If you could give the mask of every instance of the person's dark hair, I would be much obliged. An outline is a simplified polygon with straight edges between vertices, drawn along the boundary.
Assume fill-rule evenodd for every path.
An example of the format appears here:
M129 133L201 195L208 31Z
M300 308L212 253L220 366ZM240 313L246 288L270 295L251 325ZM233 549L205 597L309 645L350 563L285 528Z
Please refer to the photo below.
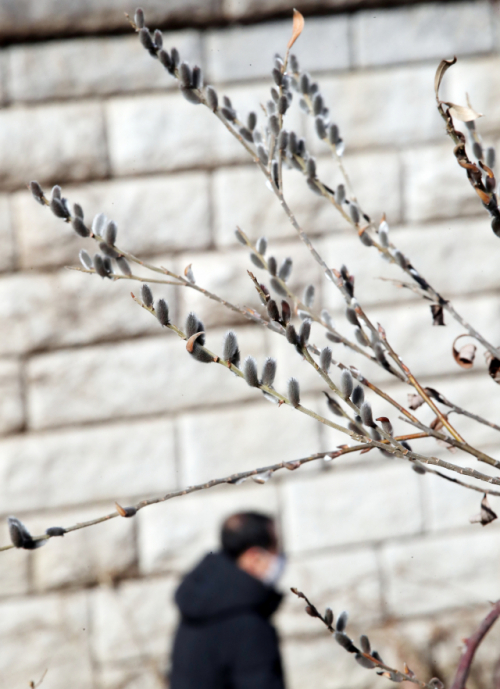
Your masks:
M273 519L266 515L255 512L242 512L231 515L224 521L221 532L221 544L223 552L231 558L235 560L243 553L250 548L258 546L267 550L271 550L276 548L277 542Z

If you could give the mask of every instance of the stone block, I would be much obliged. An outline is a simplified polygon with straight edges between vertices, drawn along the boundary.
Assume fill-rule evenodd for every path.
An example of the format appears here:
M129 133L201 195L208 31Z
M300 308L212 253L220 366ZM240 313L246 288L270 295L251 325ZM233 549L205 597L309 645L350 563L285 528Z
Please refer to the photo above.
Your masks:
M206 553L219 548L219 533L223 520L234 512L254 510L277 516L279 507L276 487L272 481L262 485L249 483L242 486L226 485L174 499L165 503L142 510L139 514L139 556L141 573L148 574L164 571L182 574L190 567L194 566Z
M180 418L181 465L182 485L195 484L219 476L223 476L305 456L317 451L320 443L318 427L318 423L286 405L279 408L266 401L255 405L246 405L238 410L192 414Z
M281 488L284 507L284 523L285 547L292 554L323 548L362 542L378 541L397 536L406 536L417 533L421 530L422 518L419 495L418 477L406 466L382 463L378 466L350 471L342 469L318 476L309 476L300 482L289 480Z
M56 181L60 183L104 176L108 170L104 125L101 107L98 103L82 101L78 103L44 105L35 108L15 107L3 110L0 115L0 185L4 188L10 189L24 186L33 179L43 182ZM28 157L26 151L31 152Z
M125 661L135 657L163 657L166 653L177 622L177 612L172 602L173 594L179 582L176 577L168 576L148 581L142 580L126 582L115 588L104 586L94 589L90 595L90 606L93 628L91 643L94 657L98 663Z
M208 177L205 173L178 173L174 176L165 176L96 182L81 186L64 188L63 192L71 202L77 202L83 207L89 224L97 213L104 212L118 224L118 244L121 249L138 256L161 254L188 248L198 250L206 247L210 244ZM70 228L34 202L30 193L18 192L12 198L13 218L18 244L20 266L26 268L73 263L77 260L77 249L83 245L92 255L97 248L93 241L79 238Z
M16 273L0 279L0 318L10 332L10 337L2 340L0 351L7 355L54 347L80 345L98 340L111 340L148 333L158 333L158 324L150 314L142 310L130 297L131 287L138 295L141 289L138 283L123 280L113 283L98 276L84 274L74 271L62 270L51 274L29 274ZM154 294L166 296L175 311L174 288L167 286L158 286Z
M90 0L84 4L77 0L68 0L62 7L59 0L45 0L35 3L30 0L22 0L12 5L3 4L0 10L0 23L2 36L15 36L24 37L28 35L49 36L80 33L110 32L114 30L125 31L133 31L123 13L123 5L120 0ZM212 0L169 0L168 4L161 0L147 0L143 5L146 15L147 23L154 28L157 24L202 22L217 15L217 4Z
M287 680L287 685L292 689L300 689L305 686L312 686L323 689L370 689L373 685L373 677L367 671L360 668L352 656L334 642L331 637L317 620L311 620L311 624L318 624L318 637L309 639L299 638L286 639L282 647Z
M362 67L394 64L410 61L435 60L436 64L445 55L464 55L491 51L493 47L493 40L491 8L488 2L462 3L454 2L426 4L410 7L370 10L363 11L356 14L353 21L354 63Z
M14 432L22 428L25 422L24 413L24 407L22 385L22 373L20 363L15 360L5 359L0 361L0 434L5 434Z
M31 555L25 550L14 549L7 552L2 553L2 567L0 570L0 601L9 597L27 594L30 588L29 575L30 560ZM6 545L10 543L10 538L7 526L7 521L4 519L1 531L1 539L2 545Z
M136 660L128 664L123 661L118 663L106 664L98 667L96 671L97 686L101 689L164 689L165 685L164 677L165 663L164 659L160 659L146 658L148 659Z
M253 239L263 234L270 239L280 239L296 236L296 232L273 193L268 189L261 173L254 166L219 170L214 173L215 225L216 240L220 246L235 243L234 229L237 224ZM384 211L394 223L400 218L399 165L396 154L383 152L346 155L345 165L348 170L358 197L373 218L379 218ZM291 209L306 232L311 235L349 229L346 222L335 209L322 197L315 194L308 188L305 178L296 170L284 170L284 193ZM320 178L334 188L342 179L335 163L329 158L321 157L317 161Z
M31 358L28 367L29 398L28 402L30 425L37 429L68 424L103 420L108 418L142 416L211 403L233 403L256 395L246 384L221 366L201 364L187 354L184 343L174 335L165 333L168 337L163 336L78 350L66 350ZM249 353L259 356L263 356L263 332L252 330L245 335ZM222 332L212 331L207 338L207 346L211 347L222 338Z
M210 78L216 82L233 81L260 78L268 78L271 82L271 72L274 65L274 55L278 53L283 55L291 33L291 20L249 26L238 26L210 31L206 37L205 50L207 57L206 67ZM325 70L346 69L349 65L348 20L346 14L332 17L308 19L300 40L293 49L305 70Z
M51 99L64 99L138 91L174 88L177 83L142 47L136 35L112 37L75 39L10 47L7 53L7 80L9 101L37 101ZM198 32L192 30L164 33L164 44L168 48L175 44L183 59L199 64L201 59L201 46Z
M384 599L390 615L409 615L433 613L447 608L480 604L487 600L495 600L498 594L497 574L500 563L498 548L499 527L492 523L486 531L479 531L479 526L469 526L467 531L430 536L401 543L385 545L382 550L382 564L385 583Z
M230 136L210 112L203 106L197 107L183 99L180 92L166 95L148 95L132 98L115 98L106 104L111 168L114 176L133 175L174 170L179 168L203 166L217 162L223 153L226 137ZM233 144L232 150L240 157L244 154Z
M134 574L136 560L134 524L132 519L117 518L101 524L72 532L61 538L54 538L44 547L34 552L32 567L34 589L39 592L66 587L81 587L95 585L99 583L110 583L128 575ZM100 517L109 512L111 505L70 511L49 512L29 517L30 531L33 535L44 533L49 526L70 526Z
M340 134L345 143L347 152L368 147L388 147L403 146L437 139L443 140L443 123L436 109L433 85L436 65L413 66L395 67L390 70L384 69L352 72L336 76L322 77L318 81L326 106L330 108L330 119L339 126ZM308 117L308 139L316 138L313 120Z
M9 203L9 198L5 195L0 195L0 240L1 244L0 253L0 271L9 271L14 269L15 255L14 234Z
M356 624L372 622L381 618L380 586L377 560L373 549L360 549L342 553L324 553L302 557L294 557L289 560L283 578L280 582L280 588L286 592L285 600L280 608L276 619L281 635L286 638L301 635L316 635L322 630L318 625L318 621L305 614L303 602L289 591L292 586L305 593L318 609L322 611L329 607L333 610L336 618L343 609L350 611L355 620Z
M470 185L463 170L457 163L452 151L451 142L439 145L407 150L402 156L404 175L403 207L406 221L419 222L445 218L462 218L466 215L479 215L482 210L481 202ZM485 211L484 224L488 232L488 217Z
M88 649L89 621L85 594L81 592L75 594L40 596L7 600L0 603L0 672L5 686L21 686L29 681L38 682L47 669L46 685L53 689L61 689L70 686L80 689L87 689L92 683L92 662Z
M172 422L163 418L149 421L120 423L52 433L22 435L2 441L0 467L1 476L0 501L4 514L15 513L31 510L51 509L106 501L111 509L114 501L136 499L176 487L176 476L173 437L174 431ZM110 510L106 507L102 507L102 514ZM105 525L94 529L107 530Z

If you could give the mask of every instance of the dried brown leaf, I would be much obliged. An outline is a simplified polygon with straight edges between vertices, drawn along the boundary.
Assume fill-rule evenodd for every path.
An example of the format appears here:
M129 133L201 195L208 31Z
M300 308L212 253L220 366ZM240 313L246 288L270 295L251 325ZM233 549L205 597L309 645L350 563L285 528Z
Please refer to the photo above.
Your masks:
M462 337L467 336L467 334L458 335L455 339L453 343L452 350L453 356L457 364L463 368L468 369L472 368L475 356L476 350L477 349L475 345L471 343L463 346L460 350L456 350L456 344L458 340Z
M195 342L201 335L205 334L204 331L200 331L193 334L187 341L186 346L186 350L190 353L192 353L194 349L195 343Z
M484 204L489 204L490 200L490 195L478 187L474 187L476 192Z
M485 494L481 502L481 507L479 515L471 518L470 523L479 523L483 526L485 526L493 521L497 519L497 515L492 509L488 502L487 498L487 494Z
M500 384L500 360L495 357L491 355L488 355L487 360L488 368L488 372L491 378L498 384Z
M424 402L424 399L419 395L421 394L413 393L409 393L408 396L408 405L409 409L414 410L418 409Z
M434 83L436 97L438 100L439 96L438 93L442 79L446 71L453 65L457 62L457 58L455 57L451 60L442 60L439 65L436 71Z
M433 325L438 326L445 326L444 317L444 313L443 306L439 304L433 304L430 306L433 320Z
M303 15L299 11L294 8L293 13L293 22L292 35L289 41L287 46L288 50L290 49L301 34L305 23Z
M449 108L449 113L456 119L460 121L465 122L473 121L483 116L481 113L479 113L472 108L467 106L462 106L457 104L449 103L445 103Z

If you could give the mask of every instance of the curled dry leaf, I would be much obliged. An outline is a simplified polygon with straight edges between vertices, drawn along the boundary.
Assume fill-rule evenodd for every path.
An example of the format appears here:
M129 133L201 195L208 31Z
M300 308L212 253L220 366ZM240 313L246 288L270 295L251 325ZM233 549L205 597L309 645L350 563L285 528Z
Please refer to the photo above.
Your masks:
M424 399L419 395L421 394L413 393L409 393L408 396L408 405L409 409L414 410L418 409L424 402Z
M500 384L500 360L488 353L486 359L488 367L488 372L490 376L497 384Z
M433 320L433 325L438 326L444 326L445 324L444 319L444 315L443 306L439 304L433 304L430 306Z
M439 100L439 95L438 95L441 82L444 75L449 68L457 62L456 56L451 60L447 60L445 59L441 61L436 71L434 83L435 93L437 99Z
M467 106L461 106L456 104L450 103L445 103L449 108L449 113L456 119L463 122L468 122L473 121L477 119L483 115L472 108Z
M485 494L481 502L480 514L470 519L470 523L479 523L483 526L488 524L497 519L497 514L493 510L489 504L487 498L487 494Z
M194 349L195 343L199 336L206 334L203 332L205 331L201 331L193 334L187 341L186 346L186 350L190 353L192 353Z
M301 34L304 27L304 17L299 11L294 8L293 13L293 24L292 35L287 45L288 50L290 49Z
M468 334L463 334L458 336L454 340L452 348L453 357L458 365L465 369L470 369L473 365L476 351L477 347L473 344L469 344L465 345L459 350L456 349L456 343L461 337L468 336Z

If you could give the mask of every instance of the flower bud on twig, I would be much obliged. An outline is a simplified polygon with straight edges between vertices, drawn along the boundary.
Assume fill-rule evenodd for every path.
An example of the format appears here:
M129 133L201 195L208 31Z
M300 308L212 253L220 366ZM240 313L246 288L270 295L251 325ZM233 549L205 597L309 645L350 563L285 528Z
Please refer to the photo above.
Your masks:
M369 427L375 427L375 424L373 420L371 405L366 401L360 406L360 413L363 424Z
M301 347L306 347L309 340L311 329L311 320L307 317L302 323L300 327L299 334L299 341Z
M352 400L353 404L359 408L362 404L364 401L364 390L362 386L357 384L354 388L352 395Z
M259 383L257 371L257 367L255 359L251 356L247 356L243 363L243 372L245 380L249 386L255 387L259 387Z
M277 264L276 260L274 256L270 256L267 260L268 268L269 273L273 276L276 276L277 270Z
M327 346L322 349L320 355L320 366L324 371L328 373L331 365L332 359L332 350Z
M206 92L206 96L208 104L211 109L214 113L218 110L218 96L216 90L211 86L207 86Z
M344 398L349 399L353 391L354 384L352 375L348 369L343 369L341 376L340 385L340 389Z
M40 184L36 181L30 181L29 188L35 200L42 205L46 205L46 199L44 193Z
M261 384L268 387L272 387L274 382L275 377L277 368L277 363L275 358L269 357L265 361L263 369L262 374Z
M278 277L285 282L290 278L292 270L293 264L292 258L287 257L289 258L285 258L281 265L279 270Z
M158 320L162 326L166 326L170 324L169 317L169 310L168 305L165 299L159 299L156 304L155 311Z
M223 350L223 358L234 366L238 367L240 359L240 353L238 344L236 336L233 331L229 331L224 335Z
M93 266L92 260L90 256L86 250L82 249L79 253L79 257L82 264L85 269L92 270Z
M151 289L148 284L144 283L142 286L141 290L142 298L143 303L146 307L151 308L153 304L153 295Z
M288 395L290 402L292 406L297 407L300 405L300 389L298 381L293 377L288 380Z

